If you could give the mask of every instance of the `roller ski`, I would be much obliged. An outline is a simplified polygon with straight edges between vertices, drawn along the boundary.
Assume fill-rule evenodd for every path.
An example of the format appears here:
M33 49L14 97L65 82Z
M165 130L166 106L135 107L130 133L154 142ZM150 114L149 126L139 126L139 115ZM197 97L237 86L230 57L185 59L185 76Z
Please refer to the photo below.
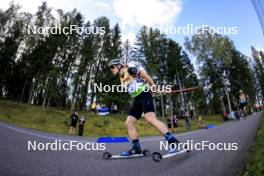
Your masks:
M150 152L147 148L146 150L144 150L140 153L130 154L126 155L126 153L116 154L118 155L113 155L109 152L106 152L103 154L103 158L107 160L110 159L124 159L135 158L146 157L150 156Z
M169 158L180 155L185 153L189 153L190 151L191 150L184 149L184 150L172 152L170 152L166 154L162 155L162 154L158 152L154 152L152 155L152 159L156 162L159 162L163 159Z
M116 155L112 155L111 153L107 152L104 153L103 156L104 159L123 159L132 158L145 157L150 155L150 154L149 150L143 150L142 152L139 141L137 140L133 140L132 144L132 148L130 150L120 153L122 154Z
M172 144L176 145L176 147L170 149L167 154L162 155L162 154L158 152L154 152L152 155L152 159L156 162L160 162L163 159L169 158L185 153L189 153L190 151L186 145L183 150L178 150L179 148L178 143L179 145L179 141L175 138L174 139L173 135L170 133L165 136L165 137L171 147L171 143Z

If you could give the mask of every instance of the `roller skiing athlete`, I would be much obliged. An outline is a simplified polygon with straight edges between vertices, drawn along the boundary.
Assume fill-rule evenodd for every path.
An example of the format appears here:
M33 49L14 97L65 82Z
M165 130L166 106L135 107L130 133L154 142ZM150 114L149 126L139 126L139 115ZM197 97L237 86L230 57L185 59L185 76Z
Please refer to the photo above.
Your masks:
M135 126L136 122L140 119L143 112L144 112L144 117L146 121L157 129L165 138L169 145L173 144L178 146L178 141L169 130L166 125L157 119L154 107L152 94L153 93L157 93L157 89L151 77L142 69L135 67L130 67L124 64L118 59L113 59L109 64L109 66L113 75L119 76L122 85L126 87L126 89L131 96L134 100L132 106L129 111L125 124L130 138L132 143L132 147L130 150L122 152L120 155L123 156L130 156L140 154L142 153L142 151L138 137L138 134ZM178 150L176 149L168 151L170 153L174 153ZM150 86L152 93L151 93L148 86Z

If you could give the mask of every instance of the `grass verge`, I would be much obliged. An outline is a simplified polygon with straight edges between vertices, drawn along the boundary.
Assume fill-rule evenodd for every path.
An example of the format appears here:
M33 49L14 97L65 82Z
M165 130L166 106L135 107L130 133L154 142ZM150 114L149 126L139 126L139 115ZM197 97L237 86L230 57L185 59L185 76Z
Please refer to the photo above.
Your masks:
M245 176L264 176L264 112L262 112L262 116L261 123L258 130L256 137L256 141L254 145L250 148L250 154L249 158L244 175Z
M43 108L40 106L35 106L7 101L0 100L0 121L8 122L22 127L48 132L67 135L69 130L70 122L70 111L62 110L54 108ZM84 136L91 136L95 137L102 136L127 136L127 131L124 124L125 124L126 116L118 114L119 115L100 116L96 115L92 115L86 111L82 111L78 114L86 116L86 121L84 131ZM136 126L140 136L148 136L159 135L156 129L148 124L142 117L138 122ZM220 115L212 116L203 119L205 124L209 124L218 125L222 124L222 119ZM176 132L178 133L186 132L184 120L179 120L179 127ZM196 119L191 121L192 130L196 130L200 128ZM165 119L161 119L161 120L165 122Z

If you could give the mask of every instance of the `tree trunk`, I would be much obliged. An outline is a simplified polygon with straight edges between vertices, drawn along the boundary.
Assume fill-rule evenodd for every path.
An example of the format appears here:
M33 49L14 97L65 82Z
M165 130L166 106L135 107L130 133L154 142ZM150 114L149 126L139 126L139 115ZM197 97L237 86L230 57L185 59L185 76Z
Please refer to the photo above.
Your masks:
M28 100L28 104L31 104L35 89L35 86L37 82L37 80L39 73L37 73L34 77L33 75L31 86L30 87L30 91Z
M35 89L34 91L35 87L36 81L32 80L32 82L30 88L28 102L26 103L31 104L33 96ZM33 77L33 79L34 79L34 78Z
M169 98L169 107L171 116L173 116L173 103L172 98L170 93Z
M21 104L23 101L24 93L27 81L25 81L24 84L21 94L19 103L20 102Z
M44 97L42 103L42 108L44 108L46 104L47 95L48 94L44 93Z
M82 95L83 95L82 100L82 107L86 107L87 97L89 84L90 78L90 68L89 71L87 71L85 83L85 87L84 87Z
M162 118L165 118L164 103L163 94L161 92L161 106L162 114Z

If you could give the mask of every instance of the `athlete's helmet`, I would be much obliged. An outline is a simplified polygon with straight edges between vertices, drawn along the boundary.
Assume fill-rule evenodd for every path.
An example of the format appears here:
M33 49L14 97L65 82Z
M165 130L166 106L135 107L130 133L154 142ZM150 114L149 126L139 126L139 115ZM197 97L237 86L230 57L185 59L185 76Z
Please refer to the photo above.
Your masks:
M110 66L108 67L112 67L119 64L122 65L123 65L123 64L120 59L114 59L110 61L108 65Z
M239 93L243 93L243 91L241 90L239 90Z

